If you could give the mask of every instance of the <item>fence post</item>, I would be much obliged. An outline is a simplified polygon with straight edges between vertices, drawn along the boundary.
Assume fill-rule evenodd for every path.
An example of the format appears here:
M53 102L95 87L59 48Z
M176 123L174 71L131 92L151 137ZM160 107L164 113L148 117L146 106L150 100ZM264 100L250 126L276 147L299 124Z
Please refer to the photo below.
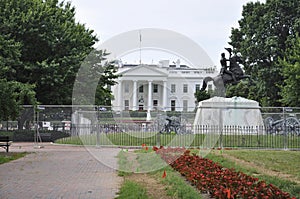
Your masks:
M155 135L158 135L156 136L157 138L157 146L161 146L161 133L159 132Z
M96 130L97 131L96 134L96 146L99 147L100 147L100 124L98 123L99 124L95 124L97 125Z
M222 149L223 147L223 108L220 107L219 112L219 125L220 137L219 142L220 140L219 144L219 148Z
M286 109L287 108L283 107L283 114L284 128L284 132L283 130L284 134L284 150L287 150L287 131L286 120L286 116L285 111L286 113Z

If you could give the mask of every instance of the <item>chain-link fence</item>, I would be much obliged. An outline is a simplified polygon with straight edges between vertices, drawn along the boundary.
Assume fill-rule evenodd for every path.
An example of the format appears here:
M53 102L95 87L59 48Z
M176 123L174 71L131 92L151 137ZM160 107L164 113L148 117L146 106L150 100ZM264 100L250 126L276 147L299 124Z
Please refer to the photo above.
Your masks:
M1 134L7 134L11 135L14 141L55 141L61 143L109 146L140 146L144 144L151 146L155 145L212 148L252 148L275 149L300 149L300 108L275 107L266 107L260 108L260 115L251 115L248 110L238 110L234 112L226 108L221 116L214 115L210 116L211 120L219 118L212 123L195 123L196 112L167 112L155 110L149 111L113 111L112 107L94 106L61 106L41 105L36 108L29 106L24 106L17 121L2 121L0 124ZM247 120L259 117L261 122L253 124ZM244 111L248 118L243 118L236 113ZM226 122L230 118L231 122Z

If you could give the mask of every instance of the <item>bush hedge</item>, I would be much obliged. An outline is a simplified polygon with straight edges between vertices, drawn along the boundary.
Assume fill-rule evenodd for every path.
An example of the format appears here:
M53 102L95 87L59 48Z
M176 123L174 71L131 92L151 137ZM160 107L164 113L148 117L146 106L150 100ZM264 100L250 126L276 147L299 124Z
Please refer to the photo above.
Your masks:
M8 131L10 132L5 131L1 131L0 134L2 136L9 136L12 141L15 142L34 142L35 132L34 130L16 130L14 131ZM41 138L43 142L53 142L58 139L71 136L68 133L59 131L54 131L43 130L39 131Z

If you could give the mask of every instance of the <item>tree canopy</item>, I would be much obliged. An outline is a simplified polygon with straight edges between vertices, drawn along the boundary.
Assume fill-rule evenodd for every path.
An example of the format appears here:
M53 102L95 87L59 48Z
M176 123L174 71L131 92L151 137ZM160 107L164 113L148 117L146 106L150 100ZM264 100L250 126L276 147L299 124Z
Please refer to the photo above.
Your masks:
M0 7L0 35L13 45L12 54L19 57L19 61L9 60L12 64L6 64L4 73L8 81L17 81L22 83L35 84L35 88L37 100L43 104L71 104L72 89L76 74L80 66L81 62L92 49L97 39L92 30L87 29L84 25L75 22L75 9L70 3L58 2L58 0L2 0Z
M105 50L97 50L95 49L86 57L82 63L77 75L76 80L74 84L73 95L73 104L90 104L110 106L111 104L111 99L113 99L112 93L110 87L118 83L114 80L120 76L116 74L117 70L115 66L114 61L109 61L104 57L108 55Z
M293 43L293 46L289 49L288 49L286 54L285 55L284 59L280 60L279 62L282 67L283 67L282 74L284 78L284 83L281 87L281 91L282 101L283 105L290 106L299 107L300 103L300 50L300 38L298 35Z
M248 93L246 93L247 97L259 101L262 106L281 106L282 104L281 95L280 95L284 80L286 77L283 73L283 67L278 60L284 59L286 51L291 47L295 37L300 31L300 2L297 0L266 0L266 3L254 2L247 3L243 8L242 17L239 21L239 27L232 30L229 44L233 46L235 52L240 52L243 56L245 61L244 66L245 72L251 75L255 80L255 84L249 88ZM256 92L256 96L252 94Z
M94 50L93 45L99 40L93 31L85 27L86 26L75 21L75 9L70 2L66 2L57 0L2 0L0 6L0 93L1 97L0 108L0 120L14 119L20 109L15 108L23 104L72 104L72 94L74 82L78 71L86 57ZM116 78L114 64L103 65L98 67L97 79L98 86L96 96L96 103L101 104L108 103L112 97L111 91L105 86L115 84L114 78ZM105 59L106 54L100 52L97 57L98 61Z
M197 102L200 102L204 100L208 99L213 95L212 91L208 90L210 91L203 90L205 91L196 90L196 92L194 94L195 97Z
M12 80L16 74L15 67L21 64L20 58L21 56L21 47L20 43L8 38L4 35L0 35L0 121L2 120L7 121L11 119L16 119L20 110L21 110L21 105L26 104L31 104L36 105L35 90L34 92L35 85L24 83L19 82Z

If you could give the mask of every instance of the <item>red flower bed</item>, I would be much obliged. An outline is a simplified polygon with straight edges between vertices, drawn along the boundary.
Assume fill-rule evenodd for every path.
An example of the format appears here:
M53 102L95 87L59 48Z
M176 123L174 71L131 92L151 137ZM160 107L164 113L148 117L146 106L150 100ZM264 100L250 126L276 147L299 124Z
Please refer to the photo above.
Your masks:
M197 187L201 192L210 194L212 197L220 199L239 198L274 199L291 199L289 193L284 192L271 184L267 184L263 181L260 181L256 178L247 175L241 172L237 172L233 169L224 168L211 160L194 155L190 155L190 151L183 148L166 148L168 149L153 147L154 150L170 165L182 175L193 185Z

